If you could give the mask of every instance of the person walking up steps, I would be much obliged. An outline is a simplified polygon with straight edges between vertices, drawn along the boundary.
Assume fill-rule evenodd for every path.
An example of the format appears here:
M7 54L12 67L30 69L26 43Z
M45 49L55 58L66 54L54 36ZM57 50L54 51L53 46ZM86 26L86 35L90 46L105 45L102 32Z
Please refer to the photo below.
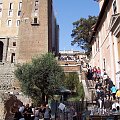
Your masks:
M113 95L113 100L115 100L116 99L116 95L117 89L114 84L111 89L112 97Z

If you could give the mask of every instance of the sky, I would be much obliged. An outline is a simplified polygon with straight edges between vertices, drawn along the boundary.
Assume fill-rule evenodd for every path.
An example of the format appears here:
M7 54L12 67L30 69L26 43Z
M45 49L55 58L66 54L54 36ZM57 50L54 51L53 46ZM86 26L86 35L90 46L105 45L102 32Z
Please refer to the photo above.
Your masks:
M99 7L98 3L93 0L53 0L53 2L54 12L57 19L57 23L58 23L60 27L60 31L59 36L60 36L59 41L59 50L82 50L77 45L71 46L71 41L74 39L70 37L72 36L71 35L73 27L72 23L80 19L81 18L87 18L89 15L94 16L98 16L99 14Z

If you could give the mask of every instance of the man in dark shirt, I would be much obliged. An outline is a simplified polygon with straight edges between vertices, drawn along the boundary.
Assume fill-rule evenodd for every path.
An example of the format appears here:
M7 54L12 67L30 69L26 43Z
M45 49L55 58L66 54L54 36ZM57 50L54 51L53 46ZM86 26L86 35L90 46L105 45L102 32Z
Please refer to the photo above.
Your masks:
M33 113L31 107L29 107L29 104L27 104L23 112L25 120L31 120L31 116Z

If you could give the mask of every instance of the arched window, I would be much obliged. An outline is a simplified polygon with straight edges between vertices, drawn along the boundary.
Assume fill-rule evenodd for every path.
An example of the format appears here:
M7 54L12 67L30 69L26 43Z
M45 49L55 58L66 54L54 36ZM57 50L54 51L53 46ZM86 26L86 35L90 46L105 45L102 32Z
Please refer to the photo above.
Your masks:
M0 62L2 62L3 56L3 47L4 45L2 41L0 41Z

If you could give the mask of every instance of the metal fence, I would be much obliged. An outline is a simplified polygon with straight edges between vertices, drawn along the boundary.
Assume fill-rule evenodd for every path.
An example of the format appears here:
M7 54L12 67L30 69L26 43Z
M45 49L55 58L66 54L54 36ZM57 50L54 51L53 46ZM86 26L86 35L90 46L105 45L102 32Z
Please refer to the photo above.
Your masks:
M86 107L87 102L85 101L71 102L67 102L69 101L66 102L66 101L62 103L65 104L67 110L67 107L72 106L73 106L77 113L77 120L82 120L82 113ZM72 120L72 119L69 112L66 110L61 111L61 110L58 109L57 112L57 118L56 116L57 119L55 120ZM58 102L58 104L59 104L59 103Z

